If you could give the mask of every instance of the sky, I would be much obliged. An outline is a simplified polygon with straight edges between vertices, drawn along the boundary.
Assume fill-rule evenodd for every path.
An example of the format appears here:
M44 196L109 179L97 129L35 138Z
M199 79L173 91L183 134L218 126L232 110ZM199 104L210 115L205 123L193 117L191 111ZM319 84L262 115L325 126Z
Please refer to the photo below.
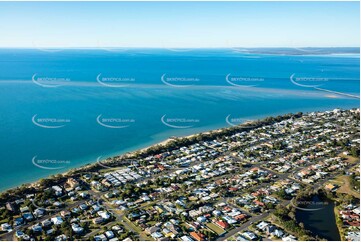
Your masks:
M359 2L0 2L0 47L63 47L67 48L78 47L138 47L161 48L199 48L242 47L359 47L360 25Z

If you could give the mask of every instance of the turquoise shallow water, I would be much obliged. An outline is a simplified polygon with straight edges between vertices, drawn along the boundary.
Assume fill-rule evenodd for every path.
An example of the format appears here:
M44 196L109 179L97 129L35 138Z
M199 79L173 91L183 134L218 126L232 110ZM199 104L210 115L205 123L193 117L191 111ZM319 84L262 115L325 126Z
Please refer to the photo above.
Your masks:
M92 162L95 162L98 156L106 157L148 146L172 136L180 136L227 126L247 120L292 112L307 111L318 111L339 108L350 108L359 107L359 99L334 94L314 89L316 87L359 96L359 55L325 56L310 56L246 54L231 50L193 50L189 51L155 50L62 50L58 51L40 50L1 49L0 54L0 159L1 168L0 190L12 187Z

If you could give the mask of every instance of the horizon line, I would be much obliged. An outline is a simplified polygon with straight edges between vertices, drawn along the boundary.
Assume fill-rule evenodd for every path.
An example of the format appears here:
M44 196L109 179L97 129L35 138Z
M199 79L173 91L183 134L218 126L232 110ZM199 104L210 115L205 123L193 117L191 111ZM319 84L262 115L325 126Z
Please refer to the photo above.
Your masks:
M288 46L277 46L279 47L269 46L252 47L238 46L228 47L224 46L214 47L178 47L180 46L174 47L159 47L135 46L131 47L127 46L91 46L87 47L79 46L70 46L72 47L66 46L22 46L0 46L0 49L33 49L46 48L69 49L95 49L110 48L114 49L118 48L139 49L233 49L235 48L254 49L269 48L267 49L286 48L294 49L303 48L360 48L360 46L292 46L294 47Z

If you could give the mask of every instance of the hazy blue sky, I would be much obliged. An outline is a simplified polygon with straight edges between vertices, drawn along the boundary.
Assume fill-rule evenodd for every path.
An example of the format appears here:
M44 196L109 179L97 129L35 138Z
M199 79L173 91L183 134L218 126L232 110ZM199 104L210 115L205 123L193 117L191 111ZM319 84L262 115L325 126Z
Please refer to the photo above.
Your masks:
M97 47L101 46L148 47L301 47L359 46L360 25L359 2L184 2L86 2L0 2L0 47Z

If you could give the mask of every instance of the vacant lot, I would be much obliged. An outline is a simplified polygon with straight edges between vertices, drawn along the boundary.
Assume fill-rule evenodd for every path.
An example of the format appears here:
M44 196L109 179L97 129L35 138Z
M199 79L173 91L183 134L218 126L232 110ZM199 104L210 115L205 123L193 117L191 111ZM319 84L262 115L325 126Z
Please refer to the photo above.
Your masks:
M206 226L219 235L220 235L226 232L226 231L216 225L212 223L206 223Z
M360 198L360 194L351 187L349 179L349 176L343 175L335 178L332 182L340 186L337 190L337 193L340 193L349 194L355 197Z
M354 156L340 154L340 156L347 159L347 163L348 162L351 164L357 163L359 162L359 158L353 157Z

